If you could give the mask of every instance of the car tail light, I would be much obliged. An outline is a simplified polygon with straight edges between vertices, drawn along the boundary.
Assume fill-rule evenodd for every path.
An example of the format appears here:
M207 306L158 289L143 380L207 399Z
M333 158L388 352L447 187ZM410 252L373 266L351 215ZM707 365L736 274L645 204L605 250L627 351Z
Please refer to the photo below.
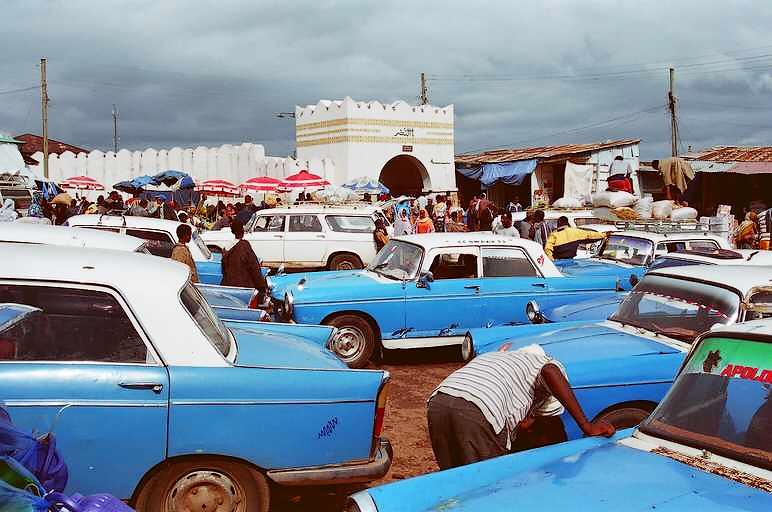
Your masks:
M251 297L248 305L249 309L259 309L259 293L256 289L251 296Z
M388 394L390 383L390 377L388 373L386 373L383 380L376 399L376 408L374 429L373 434L377 439L382 433L385 415L385 412L388 400Z

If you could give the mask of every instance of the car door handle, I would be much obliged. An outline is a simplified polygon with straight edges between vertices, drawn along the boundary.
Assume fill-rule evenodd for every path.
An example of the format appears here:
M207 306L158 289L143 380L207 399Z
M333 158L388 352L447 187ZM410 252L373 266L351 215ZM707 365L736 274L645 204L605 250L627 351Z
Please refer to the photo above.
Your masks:
M547 286L546 285L545 283L532 283L531 287L532 286L535 287L539 287L543 288Z
M466 289L473 289L479 291L480 287L479 285L467 285L463 287Z
M283 235L279 234L277 234L272 236L275 238L283 238Z
M120 382L118 385L123 388L130 389L140 390L147 389L151 390L155 393L160 393L163 389L163 384L155 382Z
M325 238L327 237L323 234L318 234L317 233L316 238Z

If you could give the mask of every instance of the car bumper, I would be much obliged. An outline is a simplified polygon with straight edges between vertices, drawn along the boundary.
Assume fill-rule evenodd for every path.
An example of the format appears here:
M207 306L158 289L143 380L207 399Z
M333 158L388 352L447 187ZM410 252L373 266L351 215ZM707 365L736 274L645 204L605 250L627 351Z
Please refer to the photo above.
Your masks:
M375 455L370 461L345 464L339 464L308 468L268 471L267 476L279 485L292 486L313 486L349 484L369 482L383 477L388 471L392 463L393 451L389 439L381 438Z

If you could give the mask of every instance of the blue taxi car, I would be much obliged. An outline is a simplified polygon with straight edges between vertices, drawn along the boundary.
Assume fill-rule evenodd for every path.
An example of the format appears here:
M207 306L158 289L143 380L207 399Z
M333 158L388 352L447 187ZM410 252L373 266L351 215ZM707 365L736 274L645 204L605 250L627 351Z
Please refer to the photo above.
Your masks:
M9 259L0 271L0 405L9 411L16 426L28 432L55 432L57 444L69 466L68 494L74 489L87 494L104 491L129 501L140 512L195 510L266 512L275 486L352 484L376 480L387 473L393 456L389 442L381 436L389 374L383 371L351 370L325 347L335 330L324 326L302 326L219 319L196 287L189 282L189 271L178 263L128 252L20 244L0 244L0 252Z
M625 298L608 320L592 323L577 321L550 324L470 330L466 335L477 353L499 350L512 350L531 344L540 344L544 350L563 363L576 396L589 418L606 420L619 428L634 426L651 412L667 390L692 343L699 334L714 327L742 322L772 314L772 267L724 266L719 278L709 265L672 268L649 272ZM563 415L569 439L580 437L581 431L569 415Z
M463 510L472 511L545 510L614 512L622 510L652 510L670 512L697 510L704 512L733 511L762 512L772 509L772 397L769 390L772 379L772 321L764 320L716 330L705 335L695 346L666 397L638 429L621 431L611 438L588 438L522 452L361 491L350 498L346 512L367 512Z
M400 237L390 241L364 270L294 274L273 278L269 284L275 309L283 320L307 324L322 324L337 327L338 331L332 342L332 350L352 367L363 367L377 349L405 349L453 345L460 346L461 357L467 361L473 354L464 334L470 328L527 323L525 304L536 296L544 307L613 294L621 287L619 277L565 277L545 254L541 246L531 241L482 233L436 233Z

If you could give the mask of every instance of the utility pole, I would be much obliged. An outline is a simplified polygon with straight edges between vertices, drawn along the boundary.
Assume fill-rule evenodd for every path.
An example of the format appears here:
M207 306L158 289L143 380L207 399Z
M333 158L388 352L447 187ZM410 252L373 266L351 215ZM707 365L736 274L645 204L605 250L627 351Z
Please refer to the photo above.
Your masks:
M40 62L41 80L41 103L42 119L43 141L43 174L46 179L49 177L48 166L48 113L48 104L49 100L47 92L46 67L47 59L41 58Z
M118 143L119 139L118 134L118 113L117 109L116 104L113 104L112 114L113 122L113 142L114 152L117 153L118 151Z
M671 156L675 158L678 154L678 128L676 108L676 98L674 94L674 86L675 70L671 67L669 70L669 80L668 103L668 108L670 112L671 122Z
M420 82L421 86L420 91L420 105L428 105L429 102L428 97L428 88L425 73L422 72L420 75Z

